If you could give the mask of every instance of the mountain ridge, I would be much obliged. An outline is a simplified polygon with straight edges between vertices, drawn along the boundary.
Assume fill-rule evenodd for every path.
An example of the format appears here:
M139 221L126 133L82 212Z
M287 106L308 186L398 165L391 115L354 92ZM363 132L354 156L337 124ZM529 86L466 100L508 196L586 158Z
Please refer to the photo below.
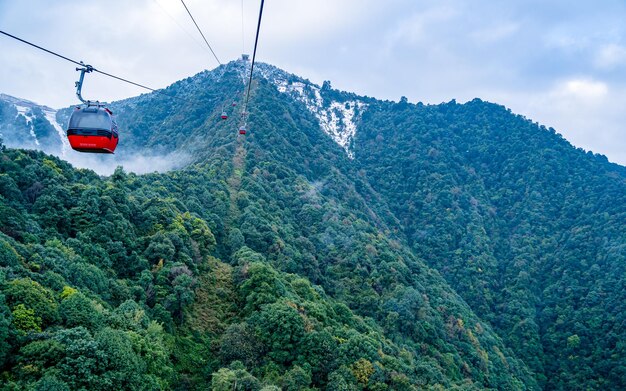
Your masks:
M192 106L162 94L147 94L111 104L121 124L126 124L126 145L119 149L122 156L153 149L159 153L188 152L188 160L173 172L137 177L119 171L92 186L107 186L117 180L147 205L178 201L169 207L204 220L218 243L211 255L243 272L238 260L260 260L278 271L302 276L359 316L376 323L390 340L411 352L422 372L409 376L416 385L460 386L463 378L477 388L570 389L583 384L592 389L622 386L620 356L624 349L612 341L622 337L620 307L611 307L605 290L619 294L623 238L626 168L574 147L553 130L511 113L505 107L476 99L461 105L454 101L437 105L382 101L332 89L329 82L321 86L262 63L252 89L248 135L237 137L234 122L218 120L224 107L235 120L243 88L244 64L234 63L171 84L164 92L198 103ZM147 254L170 245L154 233L152 250L142 244L128 245L142 262L153 262ZM24 195L34 184L19 178L15 168L6 169ZM36 168L48 159L31 154ZM76 233L55 233L71 243ZM147 311L154 311L154 303L147 300ZM579 308L580 301L589 302L589 308ZM208 277L191 272L192 279ZM321 386L329 379L316 378ZM60 109L59 118L69 113ZM369 355L368 361L382 359Z
M436 104L410 103L402 96L398 102L382 100L349 92L332 89L330 81L325 81L322 86L312 82L305 78L286 71L270 64L259 62L255 74L266 80L276 87L279 92L284 93L304 103L308 110L316 116L322 129L338 144L345 150L349 157L353 157L353 152L351 148L357 129L356 123L369 102L390 102L414 107L446 105L446 103ZM194 75L173 83L161 90L165 95L149 93L112 102L110 106L129 111L134 105L145 103L149 104L154 97L168 99L167 95L177 85L187 84L178 91L183 96L197 86L207 83L218 83L225 73L234 71L238 73L242 83L247 82L246 73L248 63L240 59L220 66L212 70L204 70ZM63 127L69 118L68 108L56 110L44 105L40 105L24 99L1 94L6 102L15 104L22 101L27 107L35 106L42 108L46 112L54 112L55 122L48 118L48 122L55 127ZM231 93L235 99L241 99L241 93ZM477 101L483 102L479 97L465 103L465 104ZM602 157L604 155L586 151ZM320 91L326 92L322 98ZM454 98L449 103L457 103ZM548 131L555 132L551 126ZM63 139L61 131L58 135ZM190 99L186 104L193 103ZM227 105L223 103L220 108ZM575 148L583 150L580 146ZM545 130L544 126L539 127Z

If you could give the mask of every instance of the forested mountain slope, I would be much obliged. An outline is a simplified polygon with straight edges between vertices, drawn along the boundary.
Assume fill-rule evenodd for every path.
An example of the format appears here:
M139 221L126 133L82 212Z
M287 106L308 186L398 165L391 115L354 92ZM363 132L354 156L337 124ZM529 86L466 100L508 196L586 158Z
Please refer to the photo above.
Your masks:
M63 131L56 121L56 110L50 108L46 106L41 106L29 101L0 93L0 137L5 145L13 147L19 147L33 149L40 149L49 153L60 154L69 146L64 136Z
M77 170L60 160L38 152L3 149L0 158L1 199L0 310L3 314L0 335L3 384L10 389L231 389L236 384L244 390L273 385L293 390L311 387L330 389L538 389L537 383L527 368L445 282L405 246L400 227L378 195L358 175L344 151L322 132L311 112L301 110L298 101L286 100L272 83L262 80L254 88L249 137L237 139L234 126L197 115L176 122L184 129L158 128L172 137L162 148L188 148L196 163L171 173L139 176L119 170L104 180L88 170ZM156 145L149 131L135 142ZM147 117L160 106L154 102L140 111ZM153 125L169 121L168 116L151 120ZM121 124L125 115L123 101L119 108Z
M176 158L181 170L139 176L119 169L107 179L73 167L41 153L3 149L0 164L2 254L0 258L1 309L0 342L5 344L1 376L12 387L121 388L120 379L133 375L129 388L174 389L231 389L236 382L243 390L267 387L338 389L620 389L625 385L623 331L626 169L576 149L556 134L498 106L477 100L464 104L429 105L385 102L332 89L328 81L321 86L262 63L252 89L248 135L237 137L238 114L246 64L238 61L172 84L163 94L148 94L111 104L123 132L116 156L121 157L149 153ZM56 114L61 123L69 116L68 108ZM225 107L231 118L222 122L218 116Z
M439 271L480 316L489 321L545 383L547 389L576 389L582 386L594 389L621 389L626 387L625 346L617 341L625 339L624 318L626 255L626 168L607 162L606 158L576 149L553 130L544 128L497 105L475 100L463 105L453 102L436 106L413 105L406 102L371 104L361 121L354 148L355 160L374 189L384 196L396 217L400 220L407 238L417 255Z

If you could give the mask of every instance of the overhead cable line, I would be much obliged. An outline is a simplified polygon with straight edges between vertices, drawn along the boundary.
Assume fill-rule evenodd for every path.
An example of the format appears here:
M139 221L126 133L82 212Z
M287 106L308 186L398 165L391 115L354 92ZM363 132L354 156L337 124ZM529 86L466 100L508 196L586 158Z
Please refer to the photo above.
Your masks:
M10 34L1 30L0 29L0 33L1 33L9 37L34 47L43 51L66 60L80 66L84 66L84 64L80 62L73 60L69 58L37 45L20 38Z
M243 64L243 88L241 94L241 115L242 125L246 126L247 124L245 108L244 109L245 104L246 84L246 68L247 70L245 59L246 59L245 52L245 33L244 24L245 20L244 13L244 0L241 0L241 36L242 48L241 53Z
M255 62L255 58L257 49L259 34L261 24L263 8L264 4L264 0L261 0L258 22L256 33L255 41L252 60L247 92L244 107L244 113L247 113L247 108L250 94L251 82L252 84L253 71Z
M183 101L187 101L186 100L163 92L159 90L146 86L112 74L105 72L94 67L89 66L81 62L72 59L50 50L15 36L4 31L0 30L0 34L1 33L9 37L31 46L53 55L75 64L81 67L90 67L92 72L93 71L101 74L136 86L150 91Z
M245 39L244 20L244 0L241 0L241 13L242 17L241 19L242 45L242 53L246 52L245 51Z
M181 0L181 2L192 20L211 52L219 64L219 65L223 65L222 64L211 47L203 33L199 27L190 11L183 0Z
M164 8L158 0L153 0L160 8L163 12L165 14L178 26L181 31L182 31L189 37L200 47L208 53L211 53L205 49L207 48L203 45L186 29Z

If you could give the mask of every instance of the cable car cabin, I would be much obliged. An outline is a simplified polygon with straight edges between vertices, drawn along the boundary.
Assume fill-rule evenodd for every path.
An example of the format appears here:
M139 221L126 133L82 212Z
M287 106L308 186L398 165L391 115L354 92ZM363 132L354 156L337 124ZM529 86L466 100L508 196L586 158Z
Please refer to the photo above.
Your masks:
M228 117L227 113L224 111L223 113L222 111L221 118L222 120L226 120Z
M244 126L241 126L239 129L239 133L240 135L244 135L246 134L246 130Z
M119 140L118 127L113 117L113 113L107 108L96 106L88 106L86 107L77 107L72 114L70 118L67 133L68 139L72 148L77 151L81 152L96 153L114 153Z
M233 108L234 107L238 104L234 101L232 103Z

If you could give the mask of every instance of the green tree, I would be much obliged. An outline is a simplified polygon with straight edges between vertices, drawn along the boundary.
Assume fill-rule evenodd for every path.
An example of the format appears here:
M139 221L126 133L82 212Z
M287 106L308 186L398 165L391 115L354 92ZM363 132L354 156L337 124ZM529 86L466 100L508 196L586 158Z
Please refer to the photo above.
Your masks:
M287 371L283 379L282 386L285 391L290 391L307 390L312 381L310 372L305 371L304 369L297 365Z
M5 290L6 299L8 304L14 307L20 304L24 304L24 307L34 311L34 317L41 319L41 327L44 328L59 321L58 306L51 290L44 287L40 284L27 278L13 280L7 283Z
M305 334L305 327L303 319L298 310L296 305L290 302L282 301L275 303L266 305L253 319L259 338L268 349L268 357L280 364L287 366L296 359L299 353L299 348Z
M215 391L229 391L236 390L254 391L262 389L259 381L247 371L241 362L235 361L227 368L222 368L212 374L211 389Z
M25 334L31 332L40 332L41 330L42 321L41 318L36 316L34 310L26 307L22 304L18 304L12 311L13 325L21 334Z
M195 296L194 291L195 282L193 278L187 274L181 274L176 277L172 283L173 289L173 293L167 296L166 301L166 305L170 310L174 318L178 319L182 325L184 318L184 311L185 307L193 302Z
M70 389L66 383L60 380L51 374L50 376L45 376L38 381L35 385L34 390L37 391L70 391Z
M263 345L258 341L253 328L249 324L244 322L229 325L222 335L220 343L220 356L223 362L228 363L235 361L240 361L248 367L255 367L258 363L262 355L263 349Z
M368 384L370 378L374 372L374 367L370 361L366 359L362 358L351 365L351 370L353 375L357 380L360 384L364 385Z
M59 306L59 312L64 325L68 328L83 326L89 330L94 331L102 326L102 316L96 308L92 301L83 294L79 292L76 292L65 297Z
M10 341L11 333L11 312L5 302L5 296L0 292L0 368L4 365L9 353L11 345ZM0 272L0 284L4 279L4 275Z

